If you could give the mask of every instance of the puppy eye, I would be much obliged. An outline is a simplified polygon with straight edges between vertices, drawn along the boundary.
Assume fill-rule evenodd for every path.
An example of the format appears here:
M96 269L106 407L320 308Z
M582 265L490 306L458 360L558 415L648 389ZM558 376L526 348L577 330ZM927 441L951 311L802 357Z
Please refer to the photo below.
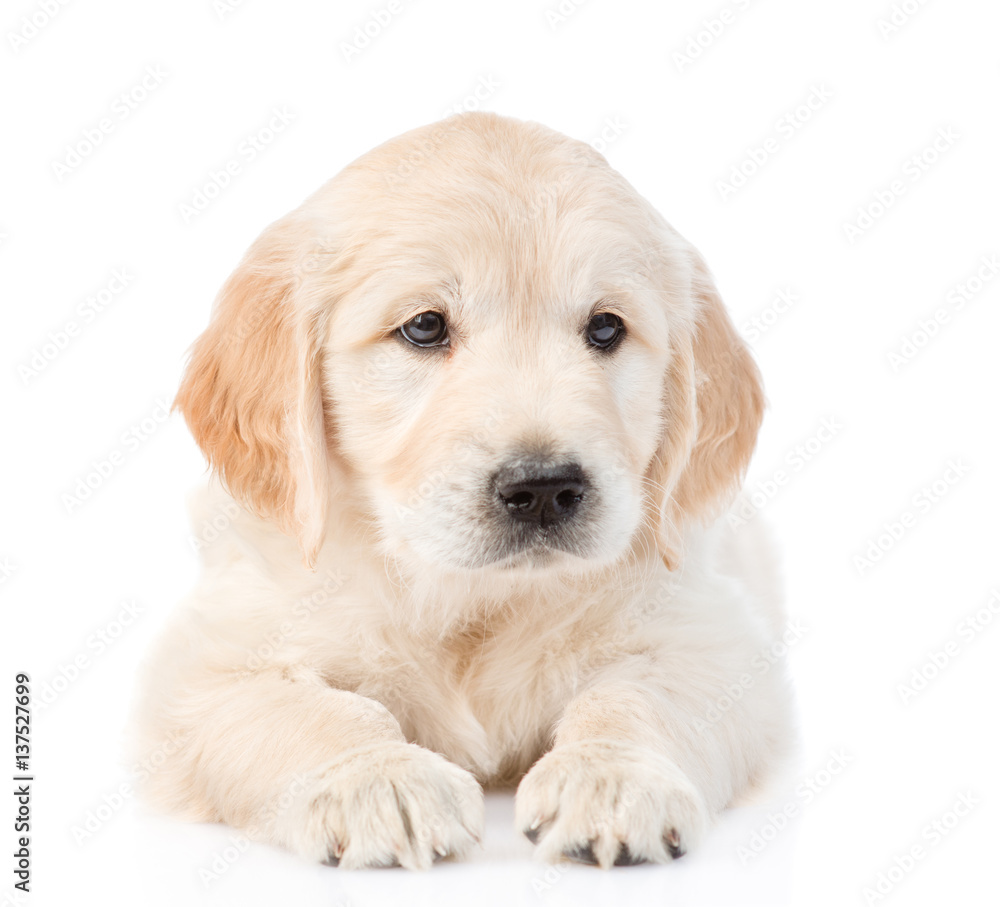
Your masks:
M442 314L434 311L427 311L417 315L399 328L399 332L406 341L418 347L431 347L447 345L449 339L446 321Z
M595 347L606 350L611 348L618 342L625 332L624 324L621 318L613 313L605 312L593 315L588 324L586 333L588 342Z

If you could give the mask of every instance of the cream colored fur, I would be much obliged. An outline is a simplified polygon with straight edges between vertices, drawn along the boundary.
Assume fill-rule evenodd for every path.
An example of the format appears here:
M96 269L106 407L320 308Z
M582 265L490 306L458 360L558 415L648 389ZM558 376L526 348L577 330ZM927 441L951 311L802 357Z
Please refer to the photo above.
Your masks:
M308 857L354 867L393 864L423 868L441 855L460 857L478 838L483 822L482 786L517 782L517 821L548 859L665 861L698 844L714 815L762 781L783 752L789 733L788 695L780 669L756 670L783 622L768 550L719 520L752 452L764 403L758 373L697 254L593 149L537 125L472 113L413 131L367 153L261 236L222 291L209 327L197 342L177 402L219 477L194 500L194 524L222 519L220 538L204 545L204 575L151 654L135 721L137 758L152 766L144 791L151 802L194 819L226 822ZM513 553L492 516L488 476L526 451L579 461L594 481L579 528L562 550L540 543ZM418 351L394 334L400 324L428 309L446 314L452 339L448 350ZM615 311L626 323L626 338L612 354L588 348L583 332L593 311ZM715 705L746 674L751 684L725 709Z

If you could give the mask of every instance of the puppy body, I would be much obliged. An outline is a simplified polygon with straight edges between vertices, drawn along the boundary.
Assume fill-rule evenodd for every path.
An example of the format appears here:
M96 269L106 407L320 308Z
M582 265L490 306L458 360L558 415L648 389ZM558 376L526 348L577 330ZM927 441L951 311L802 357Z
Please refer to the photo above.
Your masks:
M195 502L196 525L225 512L230 526L205 549L205 575L151 657L137 719L137 746L151 800L197 819L225 821L311 857L343 864L427 866L437 855L462 855L482 827L482 785L517 780L517 821L545 855L611 863L670 859L696 843L713 815L761 781L788 737L787 695L780 670L755 670L782 623L760 543L718 522L703 528L736 483L752 449L763 402L755 367L731 326L699 257L591 150L542 128L490 116L464 116L399 138L364 157L261 238L223 291L212 324L195 349L178 403L226 485L214 483ZM579 510L558 526L513 524L493 477L571 463L584 482ZM417 351L398 338L398 326L420 311L445 312L450 332L447 348ZM603 355L580 339L594 311L620 312L628 331L620 349ZM722 701L735 682L744 693Z
M279 804L304 776L303 792L324 786L310 777L343 752L366 751L369 740L409 740L442 755L486 784L514 780L552 745L634 741L653 756L666 751L700 794L684 845L694 844L706 819L756 783L783 751L787 735L787 694L778 668L761 675L751 665L772 647L776 623L741 581L727 573L746 538L729 536L724 523L692 535L680 579L654 557L628 559L598 581L592 576L544 584L521 578L483 588L454 576L437 587L431 599L413 593L358 541L333 532L311 573L296 561L293 543L258 518L242 511L222 537L206 549L206 571L199 590L180 610L151 660L141 724L146 729L142 761L155 765L165 740L182 739L185 745L148 778L147 794L165 808L253 829L262 838L322 859L338 846L324 826L308 841ZM654 858L662 831L641 828L664 817L636 815L641 799L606 836L631 842L632 853ZM586 818L553 840L552 858L587 844L615 814ZM591 785L611 784L621 770L624 756L613 748L588 771ZM402 861L419 866L422 857L401 840L357 863ZM734 682L749 673L755 680L742 699L721 714L716 704ZM204 494L194 523L232 506L217 487ZM474 833L480 822L474 788L462 818ZM517 806L526 829L535 821L532 802ZM633 839L639 830L655 836L646 853ZM536 795L543 818L552 807L548 791ZM661 797L672 791L662 779L647 792ZM456 829L457 839L444 842L460 850L469 841Z

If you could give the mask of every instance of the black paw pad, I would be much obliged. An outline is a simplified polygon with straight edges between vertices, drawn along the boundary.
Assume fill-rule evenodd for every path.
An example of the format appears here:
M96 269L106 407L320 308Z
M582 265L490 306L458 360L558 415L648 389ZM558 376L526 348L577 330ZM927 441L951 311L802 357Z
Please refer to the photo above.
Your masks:
M673 859L677 859L683 856L687 852L681 842L680 836L676 829L671 829L663 835L663 843Z
M646 862L645 858L638 856L632 854L627 844L622 842L618 853L614 862L614 866L629 866L638 865Z
M564 851L563 854L567 859L580 863L598 866L598 862L593 851L593 842L591 841L583 845Z

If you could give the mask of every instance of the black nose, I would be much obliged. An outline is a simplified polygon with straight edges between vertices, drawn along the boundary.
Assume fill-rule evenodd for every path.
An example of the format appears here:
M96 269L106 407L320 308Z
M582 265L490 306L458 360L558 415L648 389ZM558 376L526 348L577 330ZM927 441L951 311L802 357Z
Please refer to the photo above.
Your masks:
M517 521L539 524L543 528L549 525L572 517L583 500L586 484L582 468L575 463L556 466L520 465L501 468L496 477L495 486L501 502L511 517Z

